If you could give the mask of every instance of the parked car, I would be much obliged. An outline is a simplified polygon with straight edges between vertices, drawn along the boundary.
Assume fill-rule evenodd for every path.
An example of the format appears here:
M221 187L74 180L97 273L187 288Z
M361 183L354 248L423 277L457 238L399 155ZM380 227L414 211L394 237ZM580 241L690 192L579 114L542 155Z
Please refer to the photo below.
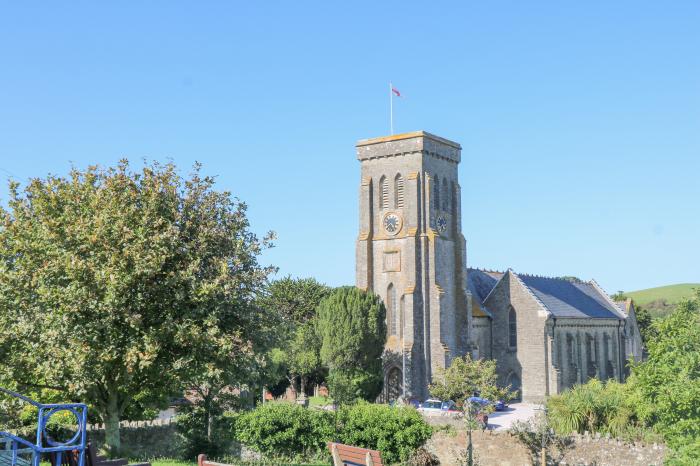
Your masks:
M463 414L454 401L450 400L446 401L435 399L428 399L419 404L418 411L427 416L459 416Z
M494 403L494 407L496 411L505 411L508 406L503 400L499 400Z

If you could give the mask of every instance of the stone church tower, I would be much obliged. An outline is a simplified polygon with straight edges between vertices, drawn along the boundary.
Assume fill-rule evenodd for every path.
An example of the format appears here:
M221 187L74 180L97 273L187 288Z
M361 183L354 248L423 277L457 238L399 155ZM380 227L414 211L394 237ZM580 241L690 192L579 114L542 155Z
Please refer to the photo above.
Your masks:
M386 137L362 140L357 143L357 157L361 164L361 183L359 193L359 234L356 251L356 285L381 296L387 308L387 340L384 359L385 377L385 398L390 401L405 392L406 396L424 399L428 394L427 387L436 369L448 366L453 357L466 354L470 348L471 314L468 310L466 270L466 244L461 229L460 187L458 181L458 166L461 155L460 144L420 131Z

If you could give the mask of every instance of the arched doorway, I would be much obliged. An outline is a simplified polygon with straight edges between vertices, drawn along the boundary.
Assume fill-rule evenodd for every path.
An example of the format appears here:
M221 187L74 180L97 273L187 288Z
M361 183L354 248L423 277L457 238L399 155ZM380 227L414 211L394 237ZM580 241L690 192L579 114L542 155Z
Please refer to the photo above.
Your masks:
M506 380L506 385L509 386L511 391L515 392L515 398L520 400L522 395L521 392L521 382L519 376L515 372L511 372L508 376Z
M396 401L401 395L403 391L402 388L402 373L400 369L396 367L392 367L387 374L386 383L386 400L390 403Z

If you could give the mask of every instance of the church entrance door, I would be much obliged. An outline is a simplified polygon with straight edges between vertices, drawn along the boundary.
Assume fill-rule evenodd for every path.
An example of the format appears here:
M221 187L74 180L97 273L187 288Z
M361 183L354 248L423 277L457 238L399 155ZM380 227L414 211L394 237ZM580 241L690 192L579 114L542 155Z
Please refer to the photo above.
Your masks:
M387 402L391 403L396 401L402 393L402 373L400 369L395 367L390 369L387 376L386 392L386 396Z

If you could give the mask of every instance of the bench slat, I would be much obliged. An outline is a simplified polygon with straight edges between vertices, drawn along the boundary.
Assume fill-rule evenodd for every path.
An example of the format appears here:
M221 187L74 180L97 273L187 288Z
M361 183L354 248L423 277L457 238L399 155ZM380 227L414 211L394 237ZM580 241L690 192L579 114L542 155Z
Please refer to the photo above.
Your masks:
M371 457L371 463L375 466L383 466L380 452L376 450L372 450L354 446L329 442L328 447L334 458L334 462L341 462L342 464L357 465L366 465L368 460L367 456Z

